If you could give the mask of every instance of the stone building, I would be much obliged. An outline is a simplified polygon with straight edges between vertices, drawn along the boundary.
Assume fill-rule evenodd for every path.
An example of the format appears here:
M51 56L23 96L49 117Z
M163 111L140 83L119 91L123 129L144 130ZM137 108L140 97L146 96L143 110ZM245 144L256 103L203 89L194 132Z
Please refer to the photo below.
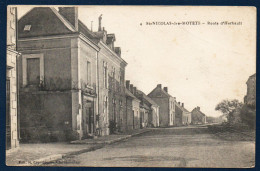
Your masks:
M140 102L141 102L134 94L133 95L134 91L132 83L130 86L130 82L128 79L126 82L126 90L125 88L126 94L126 121L125 119L126 130L129 130L136 129L140 128Z
M256 74L252 74L254 75L251 75L248 79L246 83L247 85L247 93L245 97L244 98L244 103L246 104L250 104L255 106L256 104Z
M180 126L183 125L189 125L191 122L191 112L190 112L184 107L184 103L177 102L179 103L175 103L175 107L176 113L175 115L176 125Z
M140 120L141 126L142 128L149 127L158 127L159 125L159 107L153 100L140 90L137 90L136 88L135 92L136 92L135 96L141 101L140 106L140 115L141 113Z
M108 34L104 27L102 27L102 16L99 16L99 22L98 31L94 32L90 31L83 23L79 21L79 26L82 27L82 32L89 38L98 45L100 49L98 53L98 75L97 75L99 82L98 81L99 93L98 92L99 100L99 124L100 135L107 135L116 132L121 132L126 130L126 126L124 124L126 108L125 89L124 83L125 81L125 68L127 64L121 57L121 47L115 47L114 43L116 40L115 34Z
M159 105L159 126L171 126L175 125L175 105L176 101L175 98L168 94L168 88L166 87L165 86L162 90L162 85L158 83L157 87L152 90L148 95L155 103Z
M200 107L198 107L194 108L191 112L191 123L194 124L205 124L206 122L206 115L202 112L200 111Z
M21 69L19 77L21 81L21 108L24 137L35 134L31 129L41 125L45 129L40 129L43 135L47 134L54 139L60 139L69 137L74 138L83 138L98 135L107 135L115 131L122 131L126 128L123 125L124 115L126 108L125 92L124 83L125 68L127 64L121 57L121 49L118 47L114 47L115 34L107 34L105 28L101 29L101 15L99 18L99 28L97 32L90 31L85 24L78 19L78 9L75 7L60 7L58 12L55 8L42 7L34 8L19 20L19 48L24 54L20 61ZM36 122L30 122L30 118L36 120Z
M18 90L17 81L17 59L20 55L17 51L17 8L9 6L7 8L7 43L6 70L6 149L8 150L12 148L15 148L19 146L19 123L18 119L19 115L17 108L18 108L17 97Z

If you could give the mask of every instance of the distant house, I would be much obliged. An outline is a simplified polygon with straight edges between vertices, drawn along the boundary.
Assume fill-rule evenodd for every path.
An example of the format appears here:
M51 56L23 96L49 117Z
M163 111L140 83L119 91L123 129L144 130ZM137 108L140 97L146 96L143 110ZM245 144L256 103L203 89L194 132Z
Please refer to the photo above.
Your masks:
M130 82L128 79L126 82L126 118L125 123L127 131L128 130L136 129L140 128L140 100L136 97L134 96L133 91L133 86L132 84L130 88Z
M139 90L136 90L136 98L137 96L140 101L141 99L141 104L143 111L141 111L141 123L142 127L158 127L159 125L159 106L149 97L143 92Z
M205 124L206 122L206 115L202 112L200 111L200 107L197 107L193 109L191 113L191 123L194 124Z
M175 117L176 125L180 126L181 125L187 125L191 124L191 112L190 112L184 107L184 103L181 104L180 102L176 103L175 104L175 113L176 111Z
M248 79L246 83L247 85L247 93L245 97L244 98L244 103L247 104L255 105L256 101L256 74L252 74L254 75L251 75Z
M159 126L173 126L175 123L175 98L168 94L168 88L166 87L165 86L162 90L162 85L158 83L157 87L152 90L148 95L155 103L159 105Z

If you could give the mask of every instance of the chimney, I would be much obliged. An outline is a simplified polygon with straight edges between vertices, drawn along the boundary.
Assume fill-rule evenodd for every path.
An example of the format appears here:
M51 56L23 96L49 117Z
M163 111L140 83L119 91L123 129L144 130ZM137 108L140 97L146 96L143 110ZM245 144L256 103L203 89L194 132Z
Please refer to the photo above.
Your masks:
M133 94L136 95L136 92L137 88L135 87L133 87Z
M59 7L59 13L74 26L76 31L78 31L78 8L76 7Z
M200 110L200 108L201 107L197 106L197 110Z
M161 89L162 88L162 84L157 84L157 87Z
M130 84L130 92L133 93L133 84Z
M168 87L165 87L163 88L165 92L166 91L168 94Z
M101 26L102 14L101 14L98 19L99 21L98 31L102 31L101 27L102 28Z
M184 103L182 103L182 107L184 107Z
M177 103L180 105L180 102Z
M130 87L130 80L126 80L126 87L129 91Z

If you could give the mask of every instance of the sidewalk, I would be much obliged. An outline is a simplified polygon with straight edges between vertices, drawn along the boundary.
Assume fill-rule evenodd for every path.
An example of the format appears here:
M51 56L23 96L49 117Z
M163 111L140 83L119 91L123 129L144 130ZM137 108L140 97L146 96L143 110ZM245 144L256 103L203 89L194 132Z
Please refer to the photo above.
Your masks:
M73 141L69 143L53 143L31 144L20 144L20 147L16 150L12 152L6 154L6 165L11 166L19 166L38 165L42 163L53 161L69 156L91 151L104 147L106 144L110 144L127 139L133 136L139 135L146 132L151 131L148 129L141 129L139 130L133 130L126 133L114 135L103 136L96 139L89 139Z

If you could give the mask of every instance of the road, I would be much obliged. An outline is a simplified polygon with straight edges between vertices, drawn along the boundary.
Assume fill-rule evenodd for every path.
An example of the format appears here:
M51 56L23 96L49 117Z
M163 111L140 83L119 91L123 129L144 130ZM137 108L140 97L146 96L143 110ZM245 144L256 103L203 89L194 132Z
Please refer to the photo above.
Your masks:
M108 145L104 148L94 151L78 155L71 158L68 158L55 165L70 166L82 166L105 167L109 166L120 167L216 167L233 168L250 167L254 166L255 160L255 143L252 141L231 141L223 140L212 134L208 131L207 127L178 127L174 128L161 128L153 129L149 132L136 137L133 137L125 141L110 145Z

